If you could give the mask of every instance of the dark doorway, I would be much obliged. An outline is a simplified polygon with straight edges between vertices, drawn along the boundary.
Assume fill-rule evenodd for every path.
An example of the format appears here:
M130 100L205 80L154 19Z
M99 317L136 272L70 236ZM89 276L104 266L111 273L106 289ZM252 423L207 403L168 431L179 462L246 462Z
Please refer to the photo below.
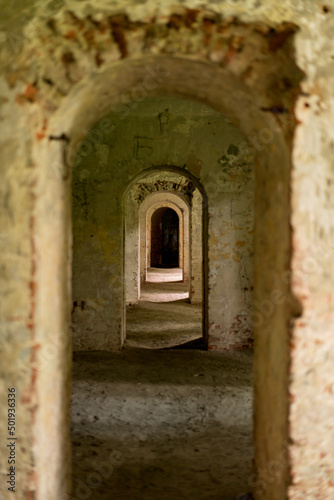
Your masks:
M153 213L151 221L151 267L174 268L179 266L179 218L177 214L172 208L163 207L158 209Z

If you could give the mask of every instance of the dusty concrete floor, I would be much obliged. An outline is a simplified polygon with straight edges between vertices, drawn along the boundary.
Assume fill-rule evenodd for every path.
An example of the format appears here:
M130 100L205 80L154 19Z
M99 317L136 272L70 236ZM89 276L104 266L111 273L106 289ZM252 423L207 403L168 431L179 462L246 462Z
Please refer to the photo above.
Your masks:
M149 268L148 273L148 282L141 286L140 303L126 307L126 347L165 348L195 340L202 336L202 306L190 304L188 299L189 295L189 284L182 283L182 269L161 269Z
M145 285L145 300L127 310L127 341L122 352L79 352L74 355L72 417L73 461L73 499L112 500L228 500L241 499L249 491L248 480L252 472L252 353L248 351L219 353L185 349L170 348L201 337L201 306L191 306L186 300L156 303L157 295L163 295L166 301L182 290L183 283L158 283L154 281Z
M119 353L101 352L78 352L74 356L72 416L74 499L167 500L209 499L230 500L249 490L248 479L250 475L253 452L252 443L252 404L251 351L218 353L192 350L161 350L128 348Z
M139 302L139 304L127 308L126 317L127 323L126 346L136 347L157 348L165 348L170 347L197 339L202 336L202 315L201 306L195 306L183 301L159 303L144 301Z

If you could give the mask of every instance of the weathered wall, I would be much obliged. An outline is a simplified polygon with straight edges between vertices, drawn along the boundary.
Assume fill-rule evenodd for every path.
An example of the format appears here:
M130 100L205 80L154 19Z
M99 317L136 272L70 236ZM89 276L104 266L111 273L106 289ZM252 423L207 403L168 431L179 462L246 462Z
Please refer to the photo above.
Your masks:
M334 427L333 423L334 405L334 285L334 190L334 143L333 138L334 116L334 51L332 34L334 27L334 2L326 2L315 5L312 24L306 19L301 20L302 29L297 41L297 61L306 73L296 111L298 122L293 152L292 193L292 212L291 216L293 255L291 270L292 291L299 300L302 309L296 312L301 316L293 322L291 338L291 365L289 395L290 405L290 433L292 444L290 453L292 481L289 491L289 499L312 498L331 499L334 495Z
M203 304L203 275L206 271L206 267L204 266L205 250L203 246L203 233L205 233L204 227L203 210L203 202L201 194L199 190L195 190L192 199L191 224L191 266L190 289L190 302L194 304Z
M124 292L126 305L139 302L140 293L140 273L141 259L139 249L139 240L140 236L139 231L139 208L132 189L124 196L123 205L123 210L124 216L123 220L124 228L123 234L124 242ZM146 260L146 253L145 251L144 259Z
M16 488L18 498L23 498L32 487L31 476L34 467L33 446L33 437L30 431L34 416L34 407L36 403L34 378L35 360L37 345L34 327L35 305L35 287L36 279L34 274L35 244L32 236L34 192L31 188L34 182L34 173L31 163L25 154L25 145L22 139L26 125L12 103L2 108L2 113L11 113L12 119L16 121L16 133L8 127L1 127L1 154L4 159L11 159L2 164L1 175L3 180L1 184L0 241L2 266L1 264L0 337L1 366L0 399L1 449L0 458L1 469L0 482L0 491L3 499L15 494L7 491L8 455L7 441L8 433L8 388L16 388L16 428L20 435L20 461L17 465L17 471L21 479ZM2 93L6 90L2 85Z
M247 154L240 151L238 145L244 142L244 138L233 125L218 113L199 104L173 98L147 98L135 103L126 119L114 113L102 118L110 123L110 133L105 135L103 142L79 159L73 173L73 234L74 238L73 267L73 298L78 307L74 307L73 321L75 348L88 349L119 347L122 316L112 297L108 298L111 279L115 278L114 274L122 265L122 248L115 234L121 234L122 220L122 197L129 178L137 176L150 165L173 165L197 177L207 194L209 215L208 238L208 261L209 273L208 300L209 305L207 313L209 325L208 340L209 348L223 348L249 346L252 342L251 307L253 280L253 191L254 167ZM180 193L190 188L188 183L180 184ZM169 181L159 178L157 173L157 184ZM92 130L102 129L99 121ZM240 328L240 316L245 321ZM100 156L103 149L103 164Z
M35 493L38 499L58 500L65 497L66 449L63 445L68 427L64 419L67 397L69 363L64 355L66 319L63 312L68 305L64 284L68 283L64 234L70 220L62 211L68 190L68 171L64 166L62 141L48 141L47 136L53 134L60 137L71 130L71 113L87 132L95 119L84 119L88 106L102 101L93 84L88 95L81 91L79 81L88 82L113 61L145 53L183 56L211 62L204 70L210 77L202 87L203 73L180 73L178 82L185 94L207 102L229 112L254 146L261 168L272 162L267 149L280 160L279 129L272 138L258 131L269 126L261 113L247 112L256 106L269 116L293 114L295 107L291 98L291 79L283 78L289 66L281 46L294 29L277 30L278 23L293 22L300 28L295 37L295 53L289 52L306 74L297 101L298 126L292 149L292 274L281 272L284 285L295 293L303 307L292 301L291 313L301 317L291 324L280 301L269 278L267 288L260 286L266 275L260 262L255 278L259 291L257 298L267 330L256 329L255 361L256 469L258 476L250 478L256 499L333 499L333 351L333 206L333 147L332 142L334 89L332 40L334 1L282 0L231 2L188 0L176 8L176 15L170 17L170 7L176 0L149 1L140 4L132 0L87 2L70 1L76 16L67 15L68 23L53 24L52 18L64 2L51 3L26 1L0 1L2 16L0 61L7 74L1 79L2 167L2 268L5 278L2 283L1 318L1 373L7 387L15 384L19 393L20 463L21 474L16 497L20 500ZM104 12L115 15L124 12L140 24L127 35L129 45L122 43L122 19L116 19L103 31ZM212 10L225 16L223 24L208 12L196 22L197 12L182 10L186 7ZM282 227L286 239L286 212L283 219L276 218L269 234L278 238ZM223 69L220 94L215 91L217 84L212 72L213 63ZM39 15L22 37L22 27L40 3ZM109 88L115 88L115 100L122 96L122 87L110 77ZM1 435L6 435L5 400L1 406ZM281 311L285 327L276 336L275 321ZM266 196L266 204L257 206L256 217L267 210L272 200ZM259 250L267 250L268 238L260 231ZM280 179L274 176L277 185L269 185L275 194L281 191ZM1 467L2 479L7 471L6 456L2 455ZM79 115L74 104L85 95L79 105L86 109ZM255 32L239 23L258 23ZM277 63L271 72L271 53ZM95 13L94 22L82 18ZM192 77L192 88L186 84L187 76ZM52 348L47 359L45 348L48 344ZM243 92L252 96L246 104ZM11 492L3 491L3 496L11 499ZM96 37L96 22L102 24ZM268 277L273 269L267 261ZM72 88L73 96L63 103ZM270 216L264 229L270 229ZM127 81L120 79L122 86L127 87ZM263 178L262 189L269 187ZM286 261L289 268L289 253L287 249ZM285 410L277 416L277 407ZM285 473L289 465L291 478ZM291 325L290 337L285 333ZM141 82L128 78L135 85Z

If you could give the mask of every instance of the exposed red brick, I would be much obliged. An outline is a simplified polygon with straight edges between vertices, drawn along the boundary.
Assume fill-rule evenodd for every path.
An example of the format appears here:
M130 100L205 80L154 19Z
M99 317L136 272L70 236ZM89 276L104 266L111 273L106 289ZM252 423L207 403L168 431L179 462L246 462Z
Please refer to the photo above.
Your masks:
M186 11L184 19L185 23L185 25L189 28L196 22L198 15L200 11L199 9L191 9L187 8Z
M37 88L35 86L28 84L23 95L29 100L34 101L36 97L37 92Z
M66 51L68 52L63 53L62 58L63 63L66 64L71 64L76 62L76 60L72 52L70 51Z
M213 19L205 18L202 21L202 25L201 27L204 34L203 43L206 47L208 45L210 41L215 27L215 23Z
M84 33L84 37L89 45L94 46L96 46L94 31L91 28Z
M169 18L169 20L166 27L174 29L179 30L183 23L182 17L180 15L172 14Z
M35 133L37 140L42 140L46 136L45 132L36 132L36 135Z
M268 37L269 41L268 43L270 52L274 52L280 49L290 38L297 30L297 26L292 23L285 23L283 27L278 30L272 29L269 31Z
M114 41L117 43L122 58L126 58L128 54L126 35L125 36L124 25L125 21L124 16L114 16L110 18L110 24Z
M35 495L35 491L29 490L27 493L27 500L35 500L36 496Z
M73 30L69 30L64 36L64 38L69 39L77 40L77 33Z
M104 63L104 59L101 56L99 52L97 52L95 56L95 60L96 64L98 67L102 65Z

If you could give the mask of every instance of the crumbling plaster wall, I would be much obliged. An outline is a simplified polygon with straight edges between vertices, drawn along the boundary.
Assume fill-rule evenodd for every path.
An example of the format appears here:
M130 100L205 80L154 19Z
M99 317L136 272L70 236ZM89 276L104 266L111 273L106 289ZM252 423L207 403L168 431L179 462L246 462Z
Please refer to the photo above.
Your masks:
M37 39L49 40L50 34L41 26L64 4L39 2L41 15L21 37L22 28L35 11L37 3L28 0L12 2L1 1L1 64L7 75L1 81L1 143L4 173L1 188L3 204L1 227L3 271L1 310L1 335L3 388L15 385L19 394L20 474L16 498L24 499L36 492L38 500L65 498L67 466L65 462L66 420L62 420L67 404L66 387L69 364L64 351L63 329L68 320L61 312L66 304L66 259L61 260L66 244L62 238L54 238L54 221L69 219L62 211L64 187L68 181L45 177L47 169L39 161L49 156L32 154L32 137L44 138L48 133L46 116L51 116L72 84L59 73L60 90L54 91L50 76L61 68L55 64L56 53L47 56L50 61L44 82L38 81L38 93L34 87L36 71L45 66L42 49L37 57L25 49ZM298 126L293 145L292 194L292 238L293 247L291 273L286 278L303 306L301 317L292 324L290 342L292 361L283 385L289 391L289 423L285 454L276 446L277 436L283 436L274 416L281 400L270 399L279 393L271 378L280 379L279 364L272 366L278 345L258 343L255 352L255 411L258 423L256 434L256 468L260 479L252 478L255 499L282 499L286 497L297 499L311 498L332 499L333 495L333 371L333 242L333 145L331 132L333 128L333 1L253 0L238 2L227 1L206 2L205 7L221 14L233 24L259 22L264 26L291 21L301 28L295 37L296 61L306 74L297 103ZM118 4L101 0L93 3L72 1L66 4L79 15L95 11L112 13L127 12L130 18L140 19L150 27L153 11L162 28L169 22L171 1L137 3L130 0ZM177 18L171 23L170 32L178 40L170 45L170 51L178 50L180 37L190 38L186 29L176 30ZM249 88L261 88L261 82L266 86L268 81L260 70L247 80ZM284 87L274 86L270 105L281 104ZM5 423L6 391L1 389L1 426ZM193 33L202 48L206 30L210 23ZM184 7L203 8L203 2L189 0L178 8L178 14ZM291 472L290 484L277 476L288 464ZM51 149L60 162L59 145L49 145L44 150ZM226 64L230 64L238 48L232 46ZM260 141L254 146L262 155L266 145ZM48 291L41 276L48 274L51 287ZM64 41L54 33L54 44L60 48ZM40 223L40 212L45 212L49 225ZM43 366L48 345L55 348ZM7 471L4 455L1 464L2 475ZM57 276L52 272L52 266L42 267L52 260ZM51 251L44 246L48 232ZM267 306L266 319L270 324L272 317ZM38 245L42 240L44 247L43 259ZM262 88L257 94L267 96L267 88ZM50 197L53 205L47 206L45 194ZM204 49L199 57L211 57ZM41 95L49 95L40 107ZM36 290L36 281L46 300ZM260 424L272 422L269 430ZM51 392L47 382L50 378L53 383ZM47 180L42 189L40 179ZM5 499L11 493L3 491ZM50 428L50 414L54 422Z
M209 329L207 333L209 348L224 348L248 346L252 344L251 307L253 283L253 230L254 166L247 153L238 148L245 140L236 127L218 113L200 104L179 99L151 97L136 102L125 118L115 113L103 117L103 123L110 122L110 132L104 135L103 144L97 144L88 152L85 142L78 148L86 153L79 158L73 172L73 300L78 304L74 312L73 328L75 347L80 349L115 348L121 344L120 333L123 329L121 310L117 308L117 291L111 281L117 279L121 282L122 252L122 196L129 180L137 176L149 166L175 166L197 178L207 193L209 218L208 225L208 312ZM178 183L180 192L189 196L189 203L195 186L185 178L184 183L181 178ZM155 178L157 184L168 187L168 180L156 173ZM92 129L101 131L101 121Z

